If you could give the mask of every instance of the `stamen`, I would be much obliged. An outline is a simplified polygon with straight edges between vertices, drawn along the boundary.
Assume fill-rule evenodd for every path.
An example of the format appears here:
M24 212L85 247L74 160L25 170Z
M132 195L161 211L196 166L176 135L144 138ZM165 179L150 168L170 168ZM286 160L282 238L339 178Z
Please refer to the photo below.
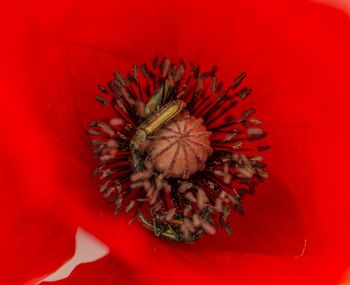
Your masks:
M262 121L252 116L256 111L251 108L235 115L235 106L245 100L253 91L249 88L240 86L247 73L241 73L226 89L223 82L216 77L217 67L202 72L199 66L191 62L188 69L182 59L176 64L167 58L161 58L157 56L148 67L146 63L132 65L132 70L126 76L116 71L106 87L98 84L99 95L95 96L98 102L113 110L115 114L111 118L89 123L88 128L94 155L101 162L92 175L99 181L99 190L103 196L115 206L115 215L122 211L131 216L129 223L137 219L155 235L174 241L189 242L197 240L205 233L215 234L218 227L222 227L229 235L233 232L228 220L232 209L243 216L242 199L246 194L254 192L257 183L269 177L262 156L256 153L268 150L271 146L263 145L254 145L255 141L265 137L266 133L261 127Z

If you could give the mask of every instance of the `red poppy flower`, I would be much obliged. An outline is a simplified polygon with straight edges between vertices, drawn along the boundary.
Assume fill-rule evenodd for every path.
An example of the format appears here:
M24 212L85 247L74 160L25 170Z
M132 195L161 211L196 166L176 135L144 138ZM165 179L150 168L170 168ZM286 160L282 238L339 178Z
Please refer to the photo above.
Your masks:
M46 3L23 3L2 17L11 29L3 35L7 40L2 53L7 65L3 76L1 116L3 138L1 142L2 180L2 234L6 263L2 277L3 284L32 284L57 268L74 253L74 229L78 226L85 228L109 246L111 255L98 261L77 267L70 278L56 283L63 284L163 284L201 284L232 282L243 284L338 284L350 264L347 164L349 157L347 143L348 69L350 65L350 21L343 12L324 5L301 0L287 1L260 1L247 0L189 3L184 1L120 2L91 3L72 1L54 7ZM156 239L136 223L128 227L126 216L114 216L106 202L99 194L90 174L97 165L91 157L86 128L88 122L111 116L95 102L96 85L107 81L116 69L126 73L131 65L152 59L157 53L171 58L192 60L208 71L213 64L219 66L218 75L227 83L243 71L247 72L246 85L252 87L253 93L245 103L256 108L269 134L265 141L273 147L265 154L269 167L270 178L258 188L255 196L245 199L246 217L232 219L232 237L219 232L214 236L206 236L195 244L179 245Z

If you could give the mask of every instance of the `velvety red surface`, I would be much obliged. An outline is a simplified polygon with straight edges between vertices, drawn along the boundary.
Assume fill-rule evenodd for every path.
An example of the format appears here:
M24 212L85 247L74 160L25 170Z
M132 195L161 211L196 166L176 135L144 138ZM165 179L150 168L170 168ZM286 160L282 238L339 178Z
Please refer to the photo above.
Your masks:
M100 262L78 266L72 277L75 282L67 280L58 284L229 284L336 284L350 263L349 229L348 134L350 22L348 17L340 11L322 5L300 0L271 1L237 0L233 1L98 1L66 1L58 3L35 1L11 4L2 10L3 44L0 56L4 65L1 88L1 222L1 244L6 257L6 264L0 277L5 284L21 284L50 273L73 254L74 227L81 226L94 234L111 248L111 255ZM265 154L271 177L258 188L256 195L245 199L246 217L233 216L233 237L220 232L215 236L209 236L192 245L179 245L156 239L136 223L128 227L126 217L112 215L113 209L99 196L96 183L89 177L96 164L87 145L86 122L111 115L95 102L96 85L107 81L115 70L127 71L132 64L151 60L157 53L175 60L182 58L200 63L204 69L216 64L219 68L218 76L230 83L243 70L249 75L245 83L255 91L244 104L255 107L269 135L265 142L273 147ZM92 277L101 275L101 283Z

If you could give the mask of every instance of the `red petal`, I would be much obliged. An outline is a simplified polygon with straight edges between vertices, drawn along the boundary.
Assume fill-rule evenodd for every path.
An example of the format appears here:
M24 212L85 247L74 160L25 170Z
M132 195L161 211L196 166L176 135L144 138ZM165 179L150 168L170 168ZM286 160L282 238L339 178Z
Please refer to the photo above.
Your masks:
M86 284L99 284L108 285L123 284L127 285L140 284L139 282L136 283L135 279L136 275L121 262L112 257L109 255L97 261L91 263L81 264L77 266L68 278L59 281L53 282L45 282L41 285L53 285Z
M145 276L144 283L162 283L171 276L170 283L199 281L204 284L226 280L239 280L241 284L275 282L283 280L283 284L322 281L330 284L334 283L349 263L348 198L346 178L349 155L347 144L347 110L349 89L347 71L350 64L349 19L339 11L305 1L250 1L203 3L185 3L178 0L175 5L160 3L112 3L96 6L82 5L68 16L35 18L41 28L40 49L34 44L39 60L33 67L34 79L39 78L44 83L27 102L28 115L35 111L44 135L37 140L54 143L47 150L51 171L58 171L49 179L51 189L26 189L53 207L64 204L68 222L80 223L95 233L110 245L118 256L134 267L137 272ZM257 197L246 199L247 218L236 220L233 237L207 238L192 246L178 246L154 239L136 226L128 228L123 217L113 218L102 200L97 198L96 185L87 179L94 163L89 157L89 150L86 146L85 123L93 118L100 118L103 113L94 102L95 84L106 81L116 68L126 71L126 65L148 59L160 51L174 58L192 59L208 67L214 63L219 66L221 77L230 80L243 69L250 75L247 84L253 87L255 94L247 102L247 106L254 103L270 134L269 141L273 147L266 156L271 174L269 181L258 189ZM161 263L161 272L153 273ZM38 149L37 145L30 145L31 149ZM304 258L294 258L302 253ZM66 19L71 19L67 28ZM174 272L182 272L178 277Z
M2 233L0 239L2 256L6 259L1 266L0 282L3 284L27 284L26 282L30 280L33 282L39 278L48 274L57 268L73 255L74 249L74 230L68 223L63 223L59 213L48 212L38 208L26 198L21 197L21 189L23 186L17 179L21 180L20 169L17 164L13 169L13 162L6 161L2 155L1 160L5 166L4 168L0 167L1 172L5 179L1 179L4 192L1 197L0 208L1 221L0 225Z
M1 252L3 258L0 270L0 284L33 284L37 280L53 271L60 266L74 254L74 238L75 228L63 219L58 207L54 210L46 207L45 200L35 199L33 194L41 188L45 191L46 185L44 177L47 169L44 162L40 158L40 151L44 152L46 148L41 148L39 152L35 152L36 141L34 124L28 121L27 110L21 110L21 100L17 107L16 102L22 98L19 94L26 93L30 84L27 77L22 77L18 85L18 73L27 62L28 58L22 56L22 50L23 38L17 36L26 28L21 22L16 22L14 16L14 25L2 25L12 28L13 34L9 33L7 46L2 45L0 54L5 60L0 59L4 66L4 71L1 75L0 89L2 102L0 106L1 137L0 144L0 187L1 191L0 208L0 226L1 232L0 236ZM13 38L17 42L10 42ZM11 51L17 52L13 55Z

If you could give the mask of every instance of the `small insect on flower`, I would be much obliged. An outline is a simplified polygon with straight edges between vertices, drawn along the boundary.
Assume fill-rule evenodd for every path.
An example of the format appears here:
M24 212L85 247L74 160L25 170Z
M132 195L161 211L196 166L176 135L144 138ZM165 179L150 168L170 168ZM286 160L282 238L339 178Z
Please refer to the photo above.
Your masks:
M216 65L209 71L201 73L200 68L191 62L188 69L183 59L177 65L168 59L156 57L149 68L147 64L133 65L132 72L124 76L120 73L114 73L114 78L105 85L98 85L101 94L96 97L98 102L114 111L114 116L105 120L90 123L88 133L91 137L91 144L100 163L93 176L100 181L100 192L115 205L115 214L123 210L130 217L130 221L137 219L149 230L159 237L180 242L192 242L206 234L215 234L220 226L231 235L229 220L232 210L242 215L242 198L245 193L252 193L256 184L268 177L262 157L259 152L267 150L268 146L250 147L256 140L263 139L266 134L261 127L262 121L252 116L256 111L251 108L235 114L234 110L239 101L246 100L252 89L240 86L247 74L241 73L226 90L223 83L216 76Z

